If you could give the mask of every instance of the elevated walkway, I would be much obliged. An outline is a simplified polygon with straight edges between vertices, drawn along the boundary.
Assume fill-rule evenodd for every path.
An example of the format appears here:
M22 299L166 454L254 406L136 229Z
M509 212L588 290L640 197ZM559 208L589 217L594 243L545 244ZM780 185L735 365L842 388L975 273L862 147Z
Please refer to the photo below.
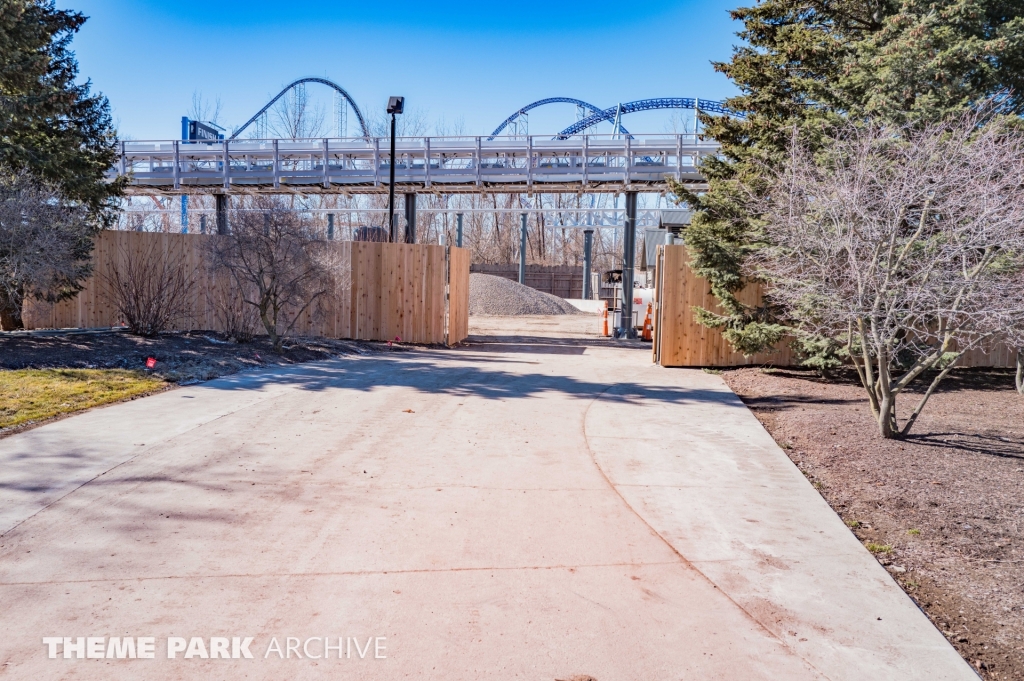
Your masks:
M662 191L668 189L668 177L700 188L705 185L697 169L701 156L717 154L719 145L690 134L618 136L586 136L563 139L535 136L513 138L453 137L399 138L396 142L395 188L400 192L441 191L448 193L509 192L589 192ZM150 194L283 192L366 194L387 193L391 164L388 138L322 139L299 139L191 141L167 140L121 142L117 167L110 171L110 178L130 174L128 194Z

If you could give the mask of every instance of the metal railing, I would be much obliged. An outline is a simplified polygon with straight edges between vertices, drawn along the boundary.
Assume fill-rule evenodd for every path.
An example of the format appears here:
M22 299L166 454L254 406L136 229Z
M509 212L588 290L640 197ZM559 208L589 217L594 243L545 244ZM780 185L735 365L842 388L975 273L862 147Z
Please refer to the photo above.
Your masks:
M593 135L561 139L537 136L521 137L408 137L396 139L395 183L406 191L478 192L483 191L569 192L660 191L667 188L667 178L700 186L704 182L697 169L702 156L718 154L718 143L700 140L694 133L622 136ZM385 138L241 139L214 141L188 141L168 140L120 142L120 160L110 176L130 175L129 193L223 193L265 191L330 192L360 194L386 192L390 173L389 140Z

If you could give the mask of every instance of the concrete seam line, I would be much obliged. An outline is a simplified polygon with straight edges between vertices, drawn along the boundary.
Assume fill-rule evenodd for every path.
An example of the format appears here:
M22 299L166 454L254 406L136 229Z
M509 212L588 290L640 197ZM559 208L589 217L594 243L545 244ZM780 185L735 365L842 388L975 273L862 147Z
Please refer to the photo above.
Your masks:
M470 567L439 569L360 570L294 573L244 573L222 574L176 575L120 578L40 581L0 582L0 586L33 586L44 585L112 583L183 580L195 579L202 580L216 579L309 578L344 576L364 576L418 574L431 574L473 572L490 572L577 569L592 569L629 567L640 568L644 567L678 565L678 561L653 561L651 562L627 562L602 564L518 566L506 567Z
M612 482L606 471L598 463L594 452L591 448L586 426L590 408L620 384L612 384L603 390L593 399L584 412L581 427L584 442L591 460L593 464L610 488L631 513L656 537L669 548L672 553L677 556L682 563L691 569L712 586L734 605L753 623L781 645L786 650L802 661L811 669L826 679L831 678L819 669L803 655L765 625L743 606L732 597L724 588L718 586L711 578L688 559L665 537L652 526L643 515L638 512L620 492L616 484Z

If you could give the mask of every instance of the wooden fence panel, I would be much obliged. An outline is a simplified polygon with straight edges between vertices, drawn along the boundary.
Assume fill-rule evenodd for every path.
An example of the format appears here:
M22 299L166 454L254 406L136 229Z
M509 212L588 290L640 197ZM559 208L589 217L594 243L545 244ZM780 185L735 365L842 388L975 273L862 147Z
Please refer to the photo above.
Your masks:
M564 298L582 298L583 290L583 266L555 265L527 265L525 284L537 290ZM471 265L471 272L487 274L504 278L514 281L518 281L519 264L485 264L477 263Z
M720 310L707 281L695 275L688 265L690 257L683 245L658 246L655 298L657 302L655 321L654 361L666 367L728 367L750 365L796 366L798 361L787 340L781 341L774 353L761 353L747 358L734 351L718 330L705 327L695 322L692 308L697 306L714 311ZM1015 351L1002 345L997 347L968 351L957 364L963 367L1013 368L1015 364ZM760 304L763 293L760 285L749 285L736 296L741 302L752 306Z
M448 345L453 345L462 341L468 336L469 316L468 312L469 302L469 290L470 256L469 250L465 248L451 247L450 251L448 269Z
M701 307L714 311L719 309L707 281L694 274L688 265L690 257L683 245L659 246L655 279L657 288L655 295L658 302L655 326L657 355L656 360L663 366L699 366L716 367L771 364L786 366L792 362L792 354L786 343L781 343L777 351L748 357L734 351L718 330L699 325L694 319L693 307ZM744 303L753 304L759 302L761 294L760 287L752 285L740 293L739 297Z
M448 273L448 252L446 246L436 245L431 247L431 262L427 273L428 281L428 290L432 292L428 309L425 318L429 320L431 338L438 339L431 341L442 344L446 343L447 337L446 317L447 313L447 305L446 294Z
M396 336L407 342L445 343L445 292L446 252L444 246L363 242L338 242L329 244L333 275L329 285L330 292L298 317L292 333L364 340L393 340ZM243 305L228 273L214 273L209 266L206 240L217 236L140 232L103 231L97 238L93 254L94 272L74 299L52 304L27 301L23 315L27 328L81 328L108 327L121 324L108 277L129 258L155 252L172 267L181 268L195 277L190 295L188 318L180 321L173 330L203 329L224 332L227 326L218 311L217 300ZM465 259L466 303L468 309L468 254Z

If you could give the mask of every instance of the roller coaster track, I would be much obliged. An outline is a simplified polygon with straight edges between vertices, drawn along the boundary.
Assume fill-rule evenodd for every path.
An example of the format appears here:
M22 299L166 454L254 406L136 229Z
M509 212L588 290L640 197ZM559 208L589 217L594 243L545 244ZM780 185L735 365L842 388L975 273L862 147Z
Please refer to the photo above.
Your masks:
M292 82L273 98L243 125L232 134L229 139L234 139L249 126L253 123L291 89L301 84L308 83L317 83L325 85L333 89L344 97L353 110L359 122L364 137L368 139L371 135L362 113L350 95L342 87L327 79L316 77L305 77Z
M563 130L558 134L557 139L564 139L579 134L602 121L613 122L617 114L625 114L648 110L663 109L687 109L710 113L715 113L742 117L743 114L729 109L720 102L695 98L657 98L633 101L603 110L598 110ZM628 134L620 125L620 133Z
M535 108L549 104L560 103L570 103L586 109L592 112L596 115L605 111L594 105L578 99L563 97L553 97L536 101L521 108L502 122L487 139L492 140L497 136L510 124L521 115L523 115ZM624 128L620 126L622 134L630 134Z

